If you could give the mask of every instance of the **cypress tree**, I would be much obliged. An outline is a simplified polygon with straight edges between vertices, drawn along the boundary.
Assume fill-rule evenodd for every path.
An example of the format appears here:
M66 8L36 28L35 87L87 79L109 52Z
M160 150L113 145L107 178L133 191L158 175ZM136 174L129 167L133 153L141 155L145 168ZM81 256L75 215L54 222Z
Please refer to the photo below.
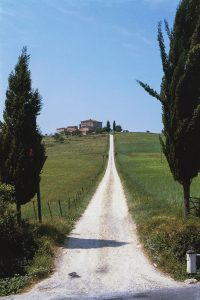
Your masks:
M111 128L110 126L110 122L108 121L107 120L106 131L109 132L110 132Z
M113 126L113 132L117 131L116 130L116 123L114 119Z
M37 89L33 90L31 86L31 76L29 68L29 61L30 57L27 53L26 47L24 47L13 72L10 75L8 81L8 88L6 93L5 108L3 117L4 119L0 135L0 180L4 183L10 184L14 186L17 212L18 223L21 219L21 205L27 203L34 196L38 189L40 178L40 173L45 157L45 150L42 141L42 137L36 123L36 119L40 112L42 104L42 99Z
M200 0L182 0L180 3L176 13L173 29L172 31L165 20L165 28L169 41L169 54L166 50L161 21L158 26L158 39L160 50L163 69L164 74L161 85L160 93L158 93L148 85L140 81L137 82L152 96L158 99L161 103L164 128L164 139L160 138L161 144L165 155L174 178L177 181L183 186L184 200L184 213L186 217L190 211L190 186L193 178L197 176L200 168L200 75Z

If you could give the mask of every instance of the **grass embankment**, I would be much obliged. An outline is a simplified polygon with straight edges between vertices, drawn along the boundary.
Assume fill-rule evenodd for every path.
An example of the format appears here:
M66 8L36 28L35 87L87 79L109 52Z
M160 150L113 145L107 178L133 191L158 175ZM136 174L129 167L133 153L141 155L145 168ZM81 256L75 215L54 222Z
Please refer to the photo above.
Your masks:
M41 179L41 194L43 222L40 226L35 218L36 204L36 198L22 207L22 216L27 219L32 224L30 229L34 234L38 249L35 254L32 261L25 267L25 273L6 279L0 279L0 295L4 295L16 292L20 289L50 274L54 265L54 258L56 254L56 246L62 245L65 235L71 231L76 220L81 216L88 204L102 176L106 166L109 140L108 135L102 136L95 136L78 137L73 137L65 138L63 143L55 142L53 138L46 137L44 140L48 157L43 169Z
M115 134L115 150L118 154L116 158L117 166L125 187L129 204L130 211L137 225L138 232L145 249L152 261L156 263L162 270L170 274L176 279L184 279L189 277L186 273L186 261L185 257L186 251L192 247L200 254L200 218L192 214L187 220L183 218L183 197L181 185L174 181L165 158L161 156L161 152L158 134L142 133ZM191 196L200 196L200 178L195 178L191 186ZM200 278L200 273L197 273L196 278Z

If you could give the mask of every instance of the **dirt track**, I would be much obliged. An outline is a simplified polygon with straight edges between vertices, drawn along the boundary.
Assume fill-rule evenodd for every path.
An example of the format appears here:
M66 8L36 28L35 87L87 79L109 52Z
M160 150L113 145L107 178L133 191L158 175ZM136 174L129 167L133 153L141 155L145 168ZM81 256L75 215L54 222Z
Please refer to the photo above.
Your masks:
M94 297L100 298L121 295L126 295L131 293L142 292L159 288L174 287L181 286L169 278L157 271L149 262L142 253L136 234L135 226L128 213L125 195L115 166L113 144L113 136L110 136L110 146L108 166L105 175L100 184L87 209L66 241L58 260L56 272L49 278L36 285L30 292L16 296L5 297L8 299L61 299L88 299Z

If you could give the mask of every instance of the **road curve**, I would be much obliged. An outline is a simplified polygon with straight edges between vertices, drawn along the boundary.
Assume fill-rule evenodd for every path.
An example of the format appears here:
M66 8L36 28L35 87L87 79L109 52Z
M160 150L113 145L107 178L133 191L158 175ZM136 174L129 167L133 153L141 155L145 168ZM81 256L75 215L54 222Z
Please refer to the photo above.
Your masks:
M143 254L136 233L136 228L128 212L126 200L123 188L115 166L114 153L113 137L111 134L108 165L104 176L86 211L77 223L75 228L65 242L56 264L56 271L50 278L46 279L38 284L27 293L1 298L8 299L34 300L39 299L45 300L78 299L114 299L137 299L137 294L141 300L143 294L145 299L149 299L147 295L171 288L181 288L183 284L177 283L154 268ZM131 294L133 298L128 298Z

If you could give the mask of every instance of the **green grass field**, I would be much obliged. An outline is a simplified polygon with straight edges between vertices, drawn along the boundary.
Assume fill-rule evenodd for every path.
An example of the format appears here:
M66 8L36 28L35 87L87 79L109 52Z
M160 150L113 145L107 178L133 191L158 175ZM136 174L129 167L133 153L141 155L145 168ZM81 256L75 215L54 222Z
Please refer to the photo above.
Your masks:
M129 201L129 205L130 211L136 221L139 234L145 249L152 259L152 261L157 263L161 269L171 274L174 278L183 279L187 277L186 270L185 254L188 249L194 247L200 254L200 220L194 213L186 221L183 217L183 197L181 185L174 181L165 158L161 155L161 151L158 134L144 133L125 133L115 135L115 143L117 155L117 166L125 187ZM195 178L192 183L191 190L191 196L200 196L200 178Z
M48 157L44 166L41 177L41 198L43 219L51 221L50 210L54 218L55 216L60 217L61 213L64 216L73 214L73 207L77 206L76 211L82 210L82 203L84 208L85 206L84 201L79 201L88 197L94 189L95 184L100 174L105 166L106 158L108 147L108 136L87 136L83 137L67 137L63 143L55 142L53 138L44 137L44 141L46 148L46 153ZM22 213L23 217L34 220L35 216L33 203L34 201L36 210L36 199L33 200L22 207Z

